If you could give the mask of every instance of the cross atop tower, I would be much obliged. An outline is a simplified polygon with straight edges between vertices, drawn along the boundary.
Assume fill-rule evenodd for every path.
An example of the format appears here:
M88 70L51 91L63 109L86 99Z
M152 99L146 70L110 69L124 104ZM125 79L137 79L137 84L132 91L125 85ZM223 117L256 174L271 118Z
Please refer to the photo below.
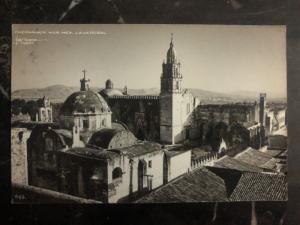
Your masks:
M82 71L84 75L83 79L80 79L81 86L80 90L83 91L85 91L89 89L89 87L87 83L91 81L88 79L86 79L86 74L87 70L85 69L83 70Z

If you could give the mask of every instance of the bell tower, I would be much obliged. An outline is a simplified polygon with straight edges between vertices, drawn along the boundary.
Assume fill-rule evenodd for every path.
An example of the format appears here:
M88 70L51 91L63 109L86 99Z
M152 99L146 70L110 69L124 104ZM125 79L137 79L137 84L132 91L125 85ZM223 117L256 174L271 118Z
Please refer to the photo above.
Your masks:
M182 134L181 113L182 91L182 75L180 70L181 64L177 58L173 40L173 34L172 34L169 48L167 52L167 56L162 65L161 85L160 98L160 142L168 144L174 144L182 141Z
M165 94L168 93L181 93L182 91L182 76L180 71L180 67L181 65L176 56L176 52L174 46L173 39L173 35L172 33L171 39L170 46L167 52L167 56L166 61L164 61L162 65L161 86L161 93Z

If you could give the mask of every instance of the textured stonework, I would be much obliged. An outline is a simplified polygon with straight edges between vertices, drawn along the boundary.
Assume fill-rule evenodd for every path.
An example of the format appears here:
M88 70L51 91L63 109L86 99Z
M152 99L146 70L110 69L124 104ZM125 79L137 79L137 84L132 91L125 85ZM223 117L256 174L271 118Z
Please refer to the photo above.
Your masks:
M192 122L191 117L198 102L188 91L182 91L182 75L180 71L181 64L177 58L175 48L174 50L173 38L170 43L170 47L167 53L167 58L165 63L164 61L162 67L163 69L161 79L160 107L160 141L163 143L172 144L181 143L185 140L190 138L190 130Z
M12 182L15 183L28 184L28 173L27 154L27 139L29 138L31 131L25 128L12 128L11 131L11 166Z

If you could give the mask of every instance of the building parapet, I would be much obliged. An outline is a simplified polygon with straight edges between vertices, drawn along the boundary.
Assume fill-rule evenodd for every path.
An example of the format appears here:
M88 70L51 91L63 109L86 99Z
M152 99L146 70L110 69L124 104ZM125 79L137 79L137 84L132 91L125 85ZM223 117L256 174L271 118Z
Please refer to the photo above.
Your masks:
M125 95L121 96L109 96L108 99L121 99L136 100L136 99L143 100L159 100L159 96L153 95Z
M200 157L196 159L192 159L191 164L191 169L193 170L202 166L206 166L211 164L218 159L224 156L225 153L224 152L220 153L218 152L214 152L216 153L210 153L206 155Z

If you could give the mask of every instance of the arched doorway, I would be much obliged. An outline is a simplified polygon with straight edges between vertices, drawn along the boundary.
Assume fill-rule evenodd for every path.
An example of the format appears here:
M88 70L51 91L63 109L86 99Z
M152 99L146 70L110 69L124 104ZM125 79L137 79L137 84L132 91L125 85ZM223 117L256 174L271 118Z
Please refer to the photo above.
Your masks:
M138 190L139 192L143 191L145 182L145 178L147 166L147 164L145 160L139 160L138 167Z

